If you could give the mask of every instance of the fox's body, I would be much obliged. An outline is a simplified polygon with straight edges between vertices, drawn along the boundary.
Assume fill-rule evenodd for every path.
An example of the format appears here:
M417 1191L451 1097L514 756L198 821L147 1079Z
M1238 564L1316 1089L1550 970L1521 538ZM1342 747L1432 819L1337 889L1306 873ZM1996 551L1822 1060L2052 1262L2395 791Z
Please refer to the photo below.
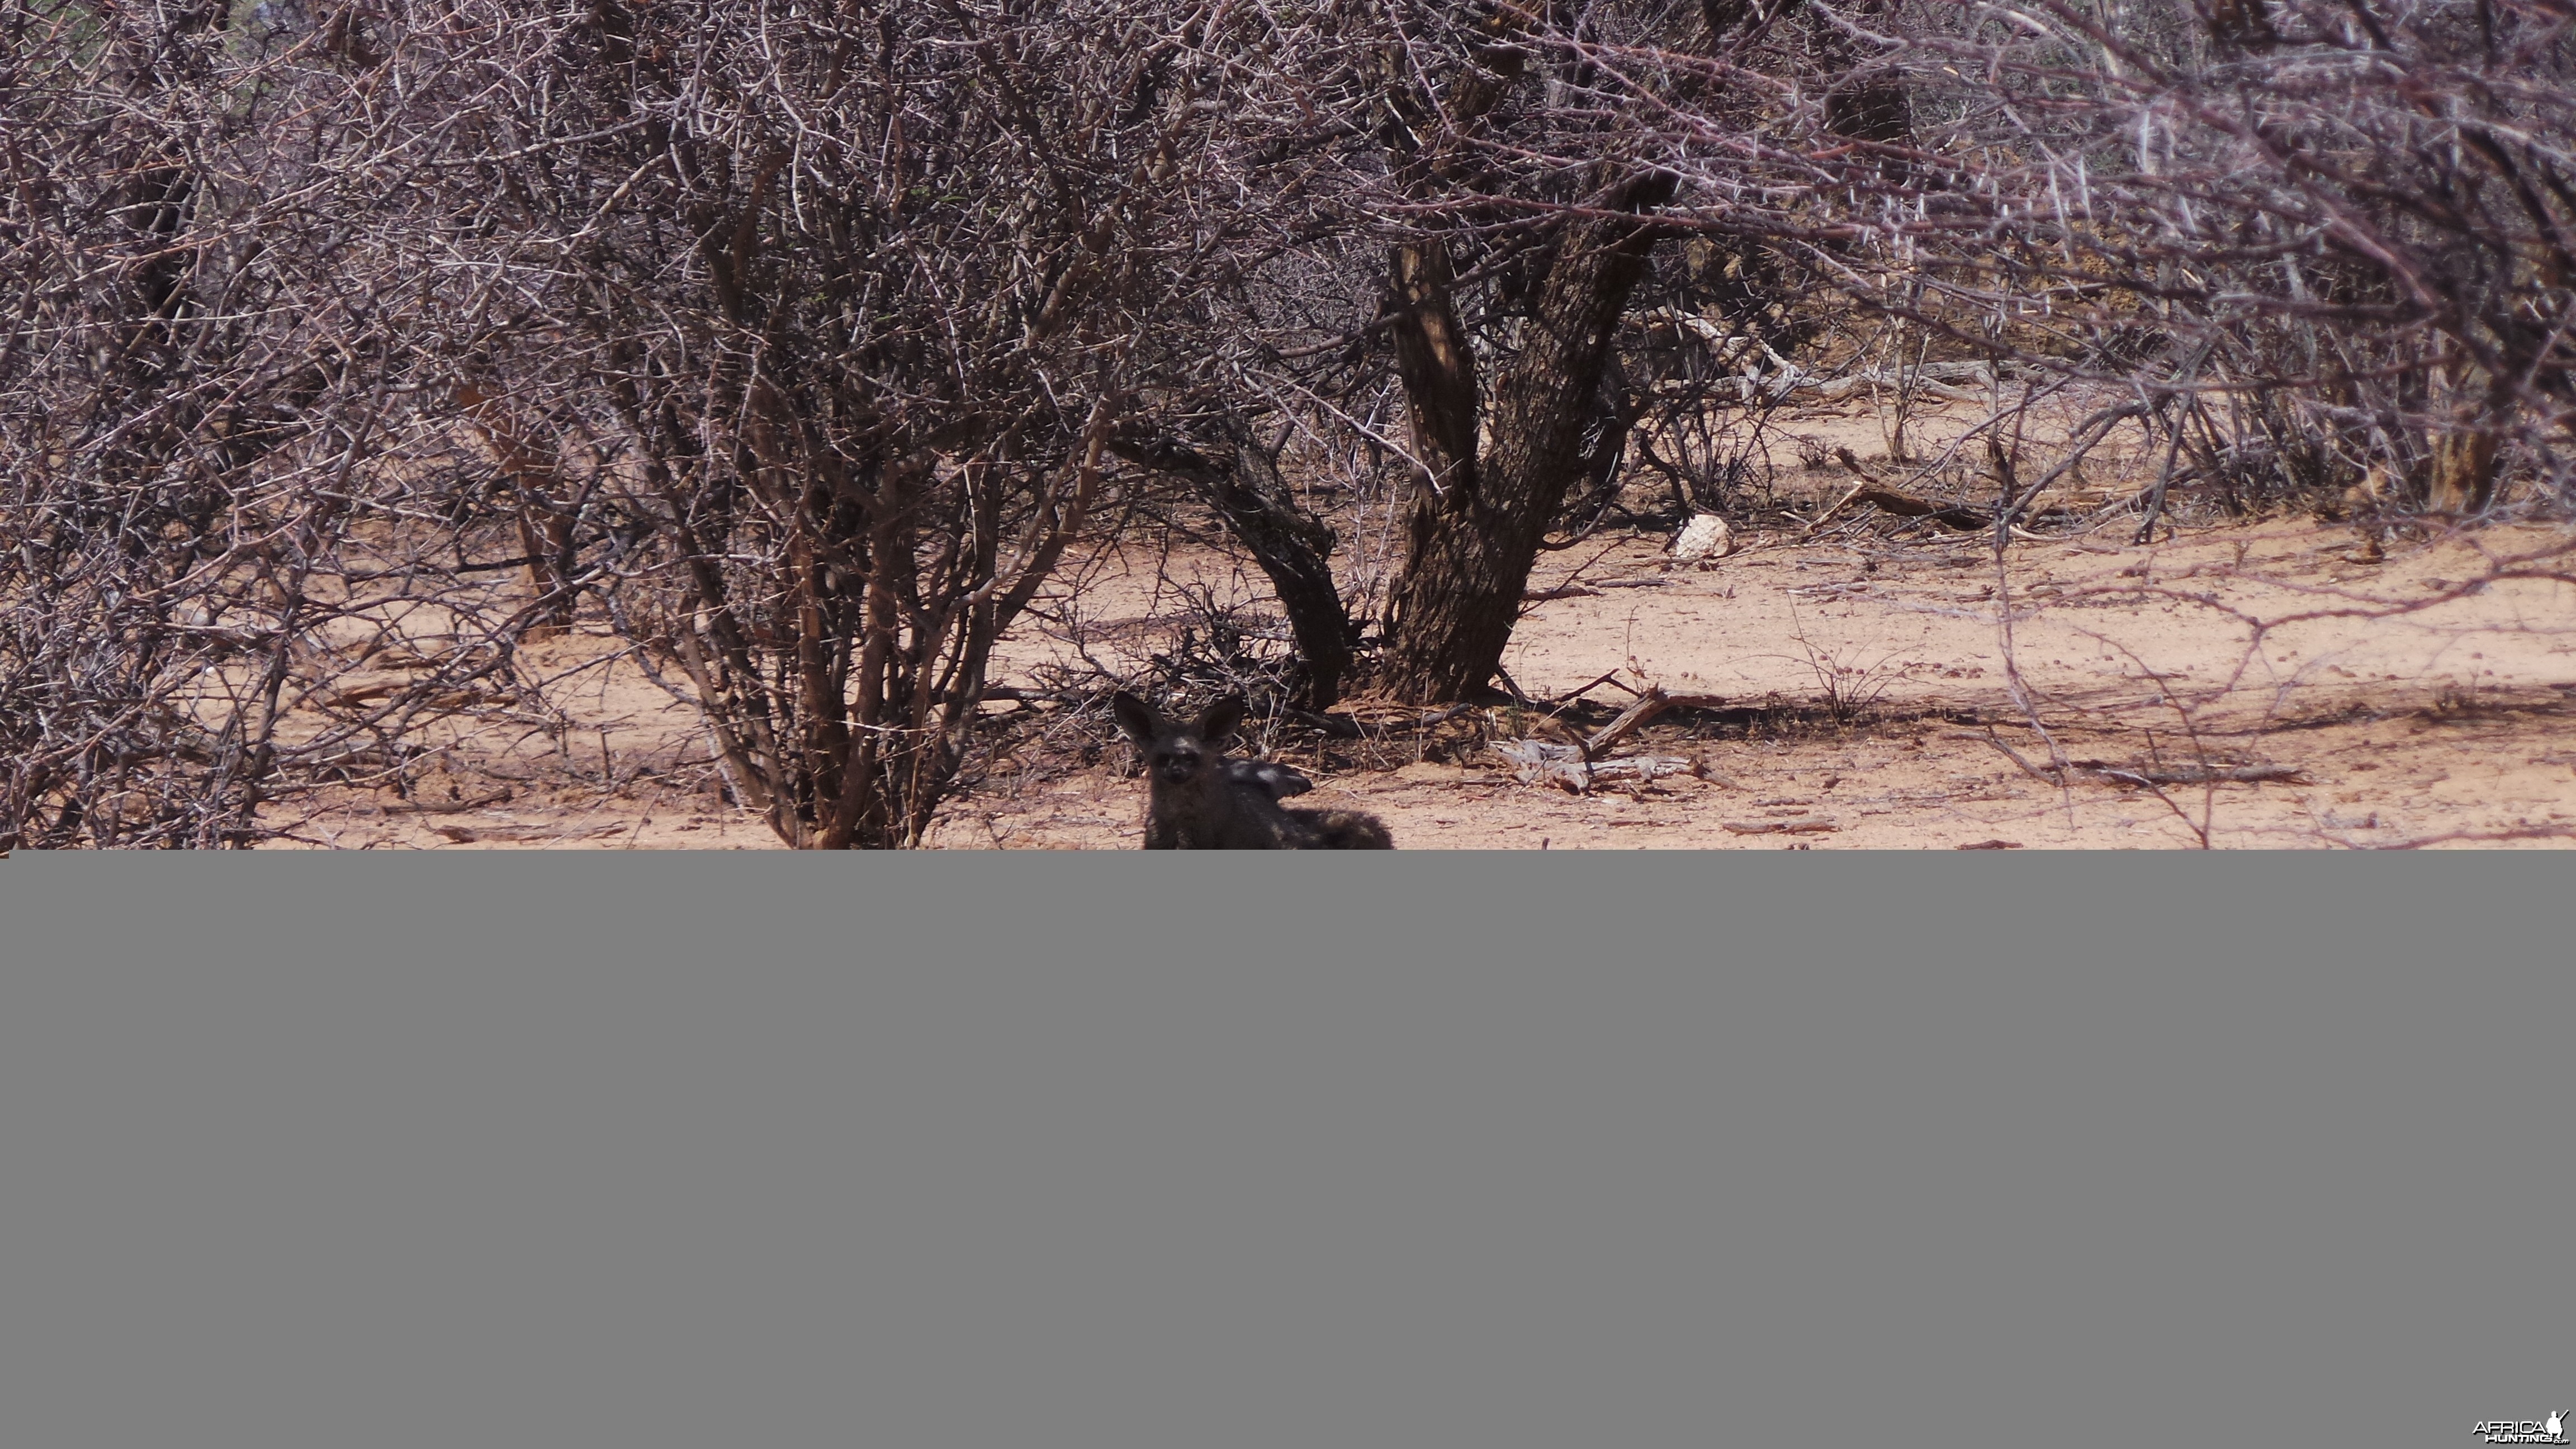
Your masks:
M1287 767L1228 759L1220 743L1239 725L1244 707L1239 699L1220 702L1190 724L1167 721L1142 701L1122 692L1112 702L1116 718L1144 756L1149 784L1145 849L1392 849L1393 841L1381 821L1362 812L1285 807L1278 799L1312 788L1305 778Z

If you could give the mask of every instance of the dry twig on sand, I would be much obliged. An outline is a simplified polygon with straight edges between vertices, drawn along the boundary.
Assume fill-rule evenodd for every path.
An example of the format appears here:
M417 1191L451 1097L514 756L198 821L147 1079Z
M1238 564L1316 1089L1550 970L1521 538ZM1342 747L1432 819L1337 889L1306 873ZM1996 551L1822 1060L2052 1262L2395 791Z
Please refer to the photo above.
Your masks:
M1669 757L1603 758L1604 751L1672 707L1717 708L1724 700L1714 695L1674 695L1651 685L1619 715L1590 737L1570 735L1567 742L1526 739L1497 742L1492 748L1514 763L1516 777L1524 784L1554 784L1578 794L1587 793L1595 782L1633 778L1642 783L1663 776L1700 772L1703 768L1696 761ZM1585 686L1586 691L1607 680Z

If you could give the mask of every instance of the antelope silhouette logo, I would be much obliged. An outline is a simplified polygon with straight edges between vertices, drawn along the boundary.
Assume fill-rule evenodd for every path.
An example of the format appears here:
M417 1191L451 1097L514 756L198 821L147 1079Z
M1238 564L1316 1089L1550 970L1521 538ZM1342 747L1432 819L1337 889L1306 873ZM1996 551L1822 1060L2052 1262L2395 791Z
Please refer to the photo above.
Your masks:
M2475 1427L2475 1437L2487 1444L2526 1444L2565 1445L2569 1443L2566 1433L2566 1411L2551 1411L2543 1421L2482 1421Z

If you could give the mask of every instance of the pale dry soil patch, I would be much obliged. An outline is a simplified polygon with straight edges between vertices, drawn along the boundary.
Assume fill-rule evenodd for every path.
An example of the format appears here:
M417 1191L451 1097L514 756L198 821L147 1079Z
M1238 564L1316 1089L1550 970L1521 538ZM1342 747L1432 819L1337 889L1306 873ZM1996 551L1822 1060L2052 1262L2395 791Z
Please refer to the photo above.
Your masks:
M1541 711L1497 707L1428 734L1400 729L1346 748L1264 740L1319 781L1304 803L1376 811L1406 848L1950 848L1995 842L2038 848L2277 847L2511 843L2550 846L2576 837L2576 589L2553 579L2501 580L2462 594L2490 557L2549 548L2565 536L2536 529L2493 529L2468 539L2390 544L2383 564L2353 562L2351 528L2278 520L2123 548L2129 522L2076 542L2014 543L2002 572L1981 540L1757 537L1708 569L1665 570L1657 537L1605 540L1550 557L1533 587L1621 585L1531 604L1505 662L1517 690L1542 703L1592 685L1577 727L1596 727L1638 687L1723 697L1724 709L1670 713L1613 750L1690 760L1690 772L1585 795L1517 783L1482 741L1527 732ZM697 723L603 638L584 634L530 646L567 730L488 725L454 734L406 801L389 791L341 792L294 827L298 842L327 847L777 848L760 817L724 803ZM1099 740L1068 753L1058 738L1052 754L1005 761L947 806L932 843L947 848L1135 848L1143 793L1124 744ZM1238 565L1210 554L1147 558L1131 551L1067 579L1048 615L1008 641L996 681L1029 680L1047 661L1132 666L1181 627L1172 575L1233 601L1263 598ZM2172 776L2231 771L2271 777L2139 787L2096 770ZM1405 712L1359 709L1379 724Z

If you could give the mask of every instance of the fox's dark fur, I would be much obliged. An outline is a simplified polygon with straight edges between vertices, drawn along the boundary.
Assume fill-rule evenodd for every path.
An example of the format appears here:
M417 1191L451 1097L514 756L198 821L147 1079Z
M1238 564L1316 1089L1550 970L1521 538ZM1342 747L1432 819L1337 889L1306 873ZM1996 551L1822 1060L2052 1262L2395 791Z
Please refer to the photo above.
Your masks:
M1285 807L1278 799L1312 788L1302 775L1283 766L1228 759L1221 744L1239 726L1245 707L1240 697L1219 702L1190 723L1169 722L1141 700L1122 691L1112 699L1115 717L1144 757L1149 783L1145 849L1393 849L1392 837L1379 819L1363 812Z

